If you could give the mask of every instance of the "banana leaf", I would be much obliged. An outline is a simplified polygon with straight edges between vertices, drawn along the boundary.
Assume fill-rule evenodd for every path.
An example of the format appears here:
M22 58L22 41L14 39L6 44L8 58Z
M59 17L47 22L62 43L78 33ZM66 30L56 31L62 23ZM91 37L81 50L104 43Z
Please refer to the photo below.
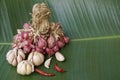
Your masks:
M120 0L0 0L0 80L120 80L120 48ZM71 41L69 41L71 42L59 51L64 54L66 58L66 62L57 62L55 58L53 58L50 68L51 69L45 69L43 65L39 67L39 68L48 72L52 72L56 74L56 76L54 77L47 77L34 73L28 76L22 76L16 73L16 67L10 66L6 60L6 54L11 47L12 37L17 33L17 29L23 27L23 24L31 19L31 15L29 14L32 10L32 6L36 3L42 3L40 2L45 2L50 8L52 12L51 18L51 22L60 22L64 31L66 35L70 37ZM66 72L64 73L60 73L56 72L53 68L53 66L56 61L60 66L66 70Z

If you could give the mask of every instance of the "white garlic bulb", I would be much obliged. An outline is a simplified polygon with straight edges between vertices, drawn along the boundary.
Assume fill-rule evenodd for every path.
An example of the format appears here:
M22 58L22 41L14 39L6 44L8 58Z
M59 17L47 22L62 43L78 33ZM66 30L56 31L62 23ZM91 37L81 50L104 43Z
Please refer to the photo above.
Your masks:
M42 64L44 60L44 55L43 54L36 51L37 52L31 52L28 57L28 61L30 61L36 66L38 66Z
M18 63L17 68L17 73L23 75L28 75L32 73L33 71L34 73L34 65L30 62L26 60L21 61L23 62Z
M57 52L56 51L55 56L58 61L64 61L65 59L65 57L63 56L64 55L59 52Z
M47 68L49 68L51 61L52 57L51 57L45 61L44 66Z
M14 50L9 50L6 56L6 58L9 64L12 64L13 66L17 66L18 63L25 59L25 55L21 49L16 50L18 49L12 49Z

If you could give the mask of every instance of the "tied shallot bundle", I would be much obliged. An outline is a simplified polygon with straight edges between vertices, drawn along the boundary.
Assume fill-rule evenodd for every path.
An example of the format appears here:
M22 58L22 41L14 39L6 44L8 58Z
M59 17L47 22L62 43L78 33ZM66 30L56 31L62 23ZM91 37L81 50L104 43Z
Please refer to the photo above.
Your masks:
M32 66L37 66L41 65L44 61L45 54L46 55L47 55L51 58L49 58L45 61L44 66L47 68L49 68L52 57L55 54L56 59L59 61L64 61L65 59L65 57L58 51L62 48L68 43L69 43L69 37L65 36L60 23L50 23L49 19L50 15L50 10L46 5L45 3L38 3L34 5L32 11L32 22L30 23L26 23L23 25L23 29L19 29L18 28L17 33L14 37L13 46L12 44L12 49L8 52L6 57L9 63L15 66L17 66L17 72L22 75L28 75L35 71L45 76L54 76L54 74L47 73L43 71L37 69ZM59 73L60 72L57 68L55 64L56 71L57 69Z

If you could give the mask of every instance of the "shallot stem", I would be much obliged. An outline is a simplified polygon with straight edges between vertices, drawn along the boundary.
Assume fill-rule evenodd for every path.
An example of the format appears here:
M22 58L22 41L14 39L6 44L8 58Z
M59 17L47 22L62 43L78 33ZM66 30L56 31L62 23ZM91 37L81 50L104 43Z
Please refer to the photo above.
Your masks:
M48 73L39 69L35 68L35 72L36 72L44 76L54 76L56 75L52 73Z

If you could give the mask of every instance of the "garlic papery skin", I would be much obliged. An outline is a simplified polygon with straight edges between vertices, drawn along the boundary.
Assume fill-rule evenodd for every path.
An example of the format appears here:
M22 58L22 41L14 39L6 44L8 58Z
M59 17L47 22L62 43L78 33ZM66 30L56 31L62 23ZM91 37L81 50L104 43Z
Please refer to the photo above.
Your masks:
M31 52L28 57L28 61L30 61L36 66L38 66L42 64L44 60L44 55L43 54L36 51L35 52Z
M49 68L52 58L51 56L50 58L45 61L44 66L47 68Z
M18 51L15 47L13 50L9 50L6 56L6 61L7 59L8 63L14 66L17 66L18 63L25 59L25 55L21 49L18 49Z
M55 56L58 61L64 61L65 59L65 57L63 56L64 55L59 52L57 52L56 51Z
M18 63L17 68L17 73L23 75L28 75L32 73L33 71L34 73L34 65L30 62L26 60L21 61L23 62Z

